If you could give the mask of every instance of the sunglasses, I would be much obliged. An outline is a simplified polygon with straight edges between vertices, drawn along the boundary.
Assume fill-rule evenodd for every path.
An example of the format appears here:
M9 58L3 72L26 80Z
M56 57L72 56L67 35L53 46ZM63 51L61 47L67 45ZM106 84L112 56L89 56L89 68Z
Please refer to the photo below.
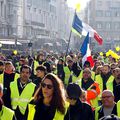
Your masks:
M48 87L46 88L51 89L53 88L53 85L44 83L41 83L42 88Z

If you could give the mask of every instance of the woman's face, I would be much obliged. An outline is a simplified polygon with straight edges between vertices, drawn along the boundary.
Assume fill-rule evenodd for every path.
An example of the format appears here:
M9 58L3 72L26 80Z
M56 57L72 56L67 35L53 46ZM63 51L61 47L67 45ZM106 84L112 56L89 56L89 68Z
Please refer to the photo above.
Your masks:
M9 64L5 65L5 71L7 71L12 72L13 70L13 65L12 64Z
M42 93L44 98L49 98L53 96L53 90L54 92L53 84L51 80L46 78L41 84L42 88Z

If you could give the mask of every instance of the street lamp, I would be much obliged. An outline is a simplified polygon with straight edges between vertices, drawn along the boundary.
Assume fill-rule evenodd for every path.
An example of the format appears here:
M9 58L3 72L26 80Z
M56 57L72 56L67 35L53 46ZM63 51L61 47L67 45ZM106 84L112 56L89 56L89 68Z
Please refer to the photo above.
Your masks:
M30 56L32 56L32 49L33 43L31 42L33 38L31 35L29 38L30 40L28 44L29 52L30 52Z
M15 41L15 49L17 49L17 35L18 34L14 33L13 34Z

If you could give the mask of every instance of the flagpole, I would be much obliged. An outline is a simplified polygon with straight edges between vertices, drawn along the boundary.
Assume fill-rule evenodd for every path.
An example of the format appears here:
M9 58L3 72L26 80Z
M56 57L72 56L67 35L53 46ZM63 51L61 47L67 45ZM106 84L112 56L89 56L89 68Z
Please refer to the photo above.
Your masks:
M67 56L70 44L71 37L72 33L72 30L70 30L70 33L68 43L66 53L65 58L65 62L66 60L66 56ZM75 15L76 13L76 8L75 10L73 20L72 24L73 24Z
M90 15L89 8L89 2L87 3L88 7L87 11L88 17L87 15L88 19L88 26L90 23L90 18L89 20ZM89 42L90 47L92 44L91 45L92 42L90 37Z
M66 52L66 56L67 56L69 48L71 38L72 32L72 30L70 30L70 33L68 43Z

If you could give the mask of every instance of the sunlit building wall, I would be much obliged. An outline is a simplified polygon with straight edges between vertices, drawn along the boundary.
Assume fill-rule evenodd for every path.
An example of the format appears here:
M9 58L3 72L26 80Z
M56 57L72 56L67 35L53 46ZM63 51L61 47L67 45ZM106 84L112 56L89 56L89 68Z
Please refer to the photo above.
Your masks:
M116 45L120 44L120 33L119 35L120 31L120 0L91 0L91 1L88 5L85 12L86 18L85 16L85 21L91 26L103 37L104 43L102 47L106 48L104 49L106 50L111 48L112 50L115 46ZM97 45L98 46L96 42L95 45Z

